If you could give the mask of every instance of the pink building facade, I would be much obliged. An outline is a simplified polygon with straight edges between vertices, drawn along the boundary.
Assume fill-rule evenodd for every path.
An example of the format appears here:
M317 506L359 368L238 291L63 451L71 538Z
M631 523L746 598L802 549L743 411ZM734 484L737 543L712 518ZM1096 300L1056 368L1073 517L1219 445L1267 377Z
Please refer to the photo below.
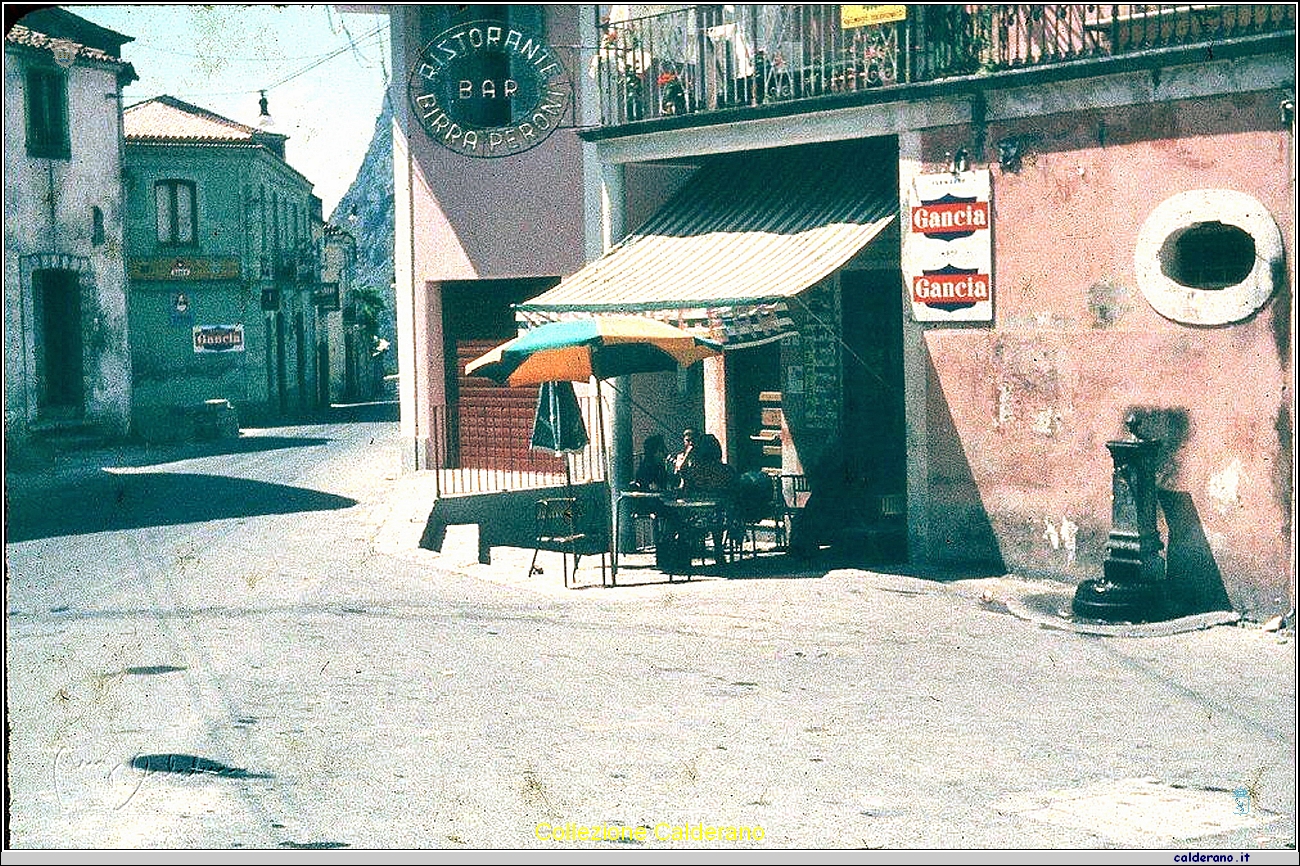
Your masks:
M927 513L916 518L921 546L935 558L957 557L972 548L1020 573L1079 580L1099 574L1110 524L1111 469L1103 442L1125 436L1124 419L1137 411L1150 434L1164 440L1158 477L1170 576L1198 594L1223 592L1236 610L1284 613L1292 584L1293 347L1290 340L1294 226L1293 141L1283 88L1201 94L989 120L989 143L1033 135L1032 150L1014 171L993 165L996 308L994 328L976 330L927 327L912 335L926 402L909 406L910 428L935 446L947 439L961 448L931 447L909 474ZM1263 302L1243 304L1230 322L1207 324L1190 315L1165 316L1155 307L1160 289L1144 283L1143 232L1170 238L1190 225L1229 219L1218 196L1222 190L1249 198L1263 216L1253 248L1271 284ZM966 123L924 130L906 140L922 170L940 168L973 131ZM1204 209L1161 227L1158 211L1164 201L1206 190Z
M408 111L396 118L398 337L403 340L402 415L410 469L448 464L438 407L456 403L453 340L506 338L523 324L617 309L675 321L726 342L725 355L681 376L635 377L608 412L622 468L645 436L697 425L717 434L737 467L798 474L834 459L861 476L862 497L893 504L904 556L912 565L1076 582L1100 576L1111 522L1112 465L1106 447L1135 415L1141 434L1162 439L1157 479L1169 581L1190 610L1234 608L1255 619L1293 609L1294 12L1279 6L1242 7L1210 24L1179 7L1041 7L1078 39L1044 50L1042 26L1015 19L1013 7L909 7L902 20L851 20L834 7L695 7L640 15L637 7L564 6L537 11L551 45L570 45L573 123L530 150L496 160L465 157L430 139ZM990 295L972 308L926 313L916 302L909 260L916 190L948 175L986 183L986 263L955 269L985 279ZM651 231L701 204L691 196L722 176L728 223L693 222L696 237L719 233L700 275L759 271L764 285L741 297L645 278L594 290L585 267L630 232L638 240L606 254L630 262L646 219ZM795 256L780 238L826 231L838 203L814 181L819 173L882 180L890 219L861 230L855 247L809 282L791 275L826 247ZM413 56L443 26L415 7L394 13L394 56L404 105ZM762 255L736 255L789 188L788 226ZM978 45L962 58L939 50L942 32ZM660 271L687 262L670 243ZM848 220L862 228L879 213L868 207Z

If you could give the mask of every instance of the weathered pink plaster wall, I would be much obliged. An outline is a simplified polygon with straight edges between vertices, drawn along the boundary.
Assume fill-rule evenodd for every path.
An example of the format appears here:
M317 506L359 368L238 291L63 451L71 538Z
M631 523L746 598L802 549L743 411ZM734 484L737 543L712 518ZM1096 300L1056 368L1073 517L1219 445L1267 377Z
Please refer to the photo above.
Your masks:
M1124 435L1123 420L1132 408L1158 412L1150 423L1170 441L1160 479L1177 536L1178 580L1220 578L1234 607L1250 613L1281 612L1289 607L1291 507L1290 274L1260 310L1242 323L1200 328L1166 320L1151 308L1136 285L1132 252L1140 226L1154 207L1174 193L1210 187L1243 191L1266 205L1290 247L1294 206L1289 189L1289 142L1278 108L1278 93L1267 92L1162 105L1090 111L988 126L986 154L993 170L995 321L988 329L929 329L924 336L931 366L927 423L932 554L937 558L1000 558L1011 571L1076 579L1099 576L1110 524L1111 462L1104 442ZM946 154L969 144L970 128L932 129L922 141L927 170L943 170ZM1035 136L1018 172L997 166L995 141L1012 136Z
M583 190L583 159L571 109L565 119L566 128L556 129L542 144L507 158L483 159L466 157L445 148L420 130L412 134L412 152L423 183L417 182L417 208L426 209L427 231L417 235L417 275L428 281L527 276L561 276L574 272L584 263ZM554 46L577 44L577 11L572 6L554 6L547 9L547 40ZM585 69L567 68L569 78L577 84L573 98L580 101L581 87L588 82ZM572 67L571 52L562 52L561 59Z

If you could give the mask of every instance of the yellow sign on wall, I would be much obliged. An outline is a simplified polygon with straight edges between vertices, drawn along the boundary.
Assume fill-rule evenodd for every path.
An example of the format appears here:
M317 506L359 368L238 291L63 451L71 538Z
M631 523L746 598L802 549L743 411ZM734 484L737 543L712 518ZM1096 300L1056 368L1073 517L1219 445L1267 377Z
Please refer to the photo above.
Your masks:
M128 264L129 278L137 280L216 280L239 279L241 271L240 260L234 257L180 257L142 258L131 259Z
M869 25L876 25L906 20L906 5L846 5L841 5L841 29L851 29Z

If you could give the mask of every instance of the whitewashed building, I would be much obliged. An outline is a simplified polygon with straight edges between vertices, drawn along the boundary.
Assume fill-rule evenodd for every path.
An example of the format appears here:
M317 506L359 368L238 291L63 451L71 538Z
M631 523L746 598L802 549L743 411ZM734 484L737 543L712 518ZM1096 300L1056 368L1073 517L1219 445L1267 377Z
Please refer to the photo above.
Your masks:
M121 436L129 430L131 404L131 365L126 314L126 281L123 255L122 88L137 77L131 65L121 60L120 47L132 38L93 24L62 9L49 8L27 15L6 34L4 56L4 176L5 418L7 447L20 451L35 438L53 435Z

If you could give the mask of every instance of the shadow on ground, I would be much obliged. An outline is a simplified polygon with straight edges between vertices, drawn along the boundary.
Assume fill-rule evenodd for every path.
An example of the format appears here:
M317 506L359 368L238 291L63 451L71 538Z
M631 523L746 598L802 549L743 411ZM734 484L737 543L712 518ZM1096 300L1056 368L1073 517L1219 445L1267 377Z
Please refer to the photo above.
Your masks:
M884 570L898 574L906 573L908 566L895 564L892 558L874 558L848 552L836 552L828 549L809 555L798 556L783 550L769 549L722 564L695 562L688 575L674 572L671 578L656 562L653 552L620 555L618 585L628 586L689 581L693 579L760 580L794 580L823 578L829 572L841 569ZM542 563L559 573L558 554L552 553ZM584 569L598 569L598 565L583 556ZM929 573L921 576L935 580L937 575Z
M326 419L331 423L364 423L395 422L399 421L399 405L397 401L378 401L374 402L349 404L333 404L326 414Z
M326 445L333 440L327 438L315 437L241 435L237 438L223 439L206 442L143 446L137 451L121 453L117 459L106 461L114 465L138 467L198 458Z
M400 408L397 400L356 403L335 403L326 408L319 409L297 420L272 422L265 426L278 429L329 424L369 423L399 422L400 418ZM260 429L259 425L250 424L247 429Z
M686 582L697 579L751 580L756 579L797 579L822 578L829 569L824 564L794 557L784 552L766 551L756 556L751 554L742 559L720 565L712 563L695 563L687 574L675 570L671 575L655 562L654 553L620 554L617 586L641 586L649 584ZM558 561L558 554L543 554L542 564L548 568ZM594 558L583 557L584 568L598 569ZM555 564L554 570L558 575L560 568Z
M6 540L10 543L42 538L274 514L337 510L357 505L356 500L310 489L237 478L181 473L141 473L117 474L103 471L75 485L44 491L13 489L8 490Z
M177 753L161 753L157 754L138 755L130 762L133 768L149 772L168 773L182 775L210 775L238 779L268 779L273 777L269 774L249 771L243 768L233 767L217 761L196 755Z

